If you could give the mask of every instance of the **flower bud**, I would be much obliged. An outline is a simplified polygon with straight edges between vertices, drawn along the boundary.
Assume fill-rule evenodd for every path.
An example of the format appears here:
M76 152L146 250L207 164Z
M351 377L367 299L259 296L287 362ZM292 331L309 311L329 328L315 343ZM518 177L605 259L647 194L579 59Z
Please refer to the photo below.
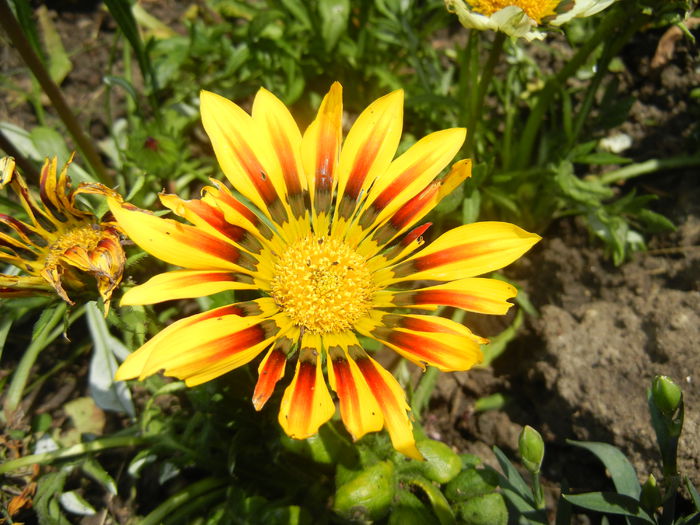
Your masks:
M444 492L445 496L449 501L454 502L464 501L473 497L492 492L498 487L498 476L492 469L480 469L470 468L461 471L457 476L446 485Z
M642 486L640 498L640 502L642 506L648 513L653 514L662 504L662 499L659 487L653 474L650 474L646 482Z
M382 461L365 469L337 489L333 506L333 510L345 519L353 521L372 520L379 520L387 514L395 493L394 467L390 461Z
M654 403L662 414L667 417L672 417L678 408L682 400L682 391L668 376L656 376L652 384L652 398Z
M523 464L529 472L534 473L539 472L544 456L544 445L543 440L539 432L526 424L521 433L519 439L519 450Z
M461 470L462 466L462 462L459 456L448 446L438 441L428 439L417 442L417 448L426 460L418 465L424 476L432 481L440 483L446 483L453 479Z
M501 494L496 492L481 495L459 503L455 506L455 510L461 522L466 525L506 525L508 522L508 513L506 505Z

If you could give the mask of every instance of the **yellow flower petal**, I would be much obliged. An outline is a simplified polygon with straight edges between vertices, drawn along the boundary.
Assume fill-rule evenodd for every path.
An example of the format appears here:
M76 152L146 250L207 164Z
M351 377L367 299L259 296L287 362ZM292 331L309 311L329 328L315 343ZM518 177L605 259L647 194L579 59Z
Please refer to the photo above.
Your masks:
M256 344L256 333L255 325L267 320L278 309L268 297L257 300L229 305L181 319L168 326L127 357L116 372L115 380L124 380L137 378L141 379L165 369L166 374L185 379L210 367L212 363L230 363L226 359L226 355L216 356L217 351L226 352L228 349L233 357L240 357L240 347L247 343L249 347ZM189 366L189 373L179 373L183 363ZM236 330L240 331L255 328L235 337ZM227 336L231 336L228 346L224 340ZM257 338L265 334L258 331ZM199 332L205 328L212 328L208 331ZM268 322L267 331L272 330Z
M315 231L326 231L328 226L327 222L334 190L337 185L337 169L342 139L342 87L338 82L334 82L320 105L317 116L304 133L302 141L302 160L307 178L307 182L310 193ZM317 221L319 215L323 215L324 227L320 227Z
M497 315L504 315L512 305L507 300L516 296L517 292L516 288L508 283L496 279L480 278L466 278L439 285L408 291L391 291L385 290L375 293L375 307L386 307L390 305L404 307L430 308L438 305L451 306L478 313Z
M241 252L232 245L195 227L183 224L170 219L164 219L117 201L113 198L108 198L109 207L121 227L134 242L147 252L168 263L192 269L224 270L228 269L250 273L250 267L248 271L235 263L241 259Z
M288 218L285 205L279 197L284 191L284 184L279 165L271 160L275 158L274 153L252 117L234 103L223 97L207 91L202 91L200 95L201 115L204 127L211 141L219 164L232 185L269 217L281 224Z
M257 287L248 275L227 271L189 270L178 270L155 275L145 283L128 290L122 298L121 305L140 305L153 304L165 301L206 296L228 290L256 289Z
M304 198L304 193L307 183L301 160L301 150L302 136L297 125L289 111L283 103L270 92L264 89L260 89L255 98L252 111L252 117L259 127L263 136L263 140L271 145L273 154L277 159L284 183L284 190L283 194L297 220L305 218L306 212Z
M433 242L408 259L379 274L377 280L386 284L408 280L450 280L481 275L502 268L519 258L542 238L538 235L527 232L512 224L501 222L479 222L458 227L446 232Z
M293 380L284 393L281 403L279 415L279 422L286 434L295 439L304 439L318 432L319 427L330 419L335 411L335 407L323 377L321 362L321 337L304 334Z
M385 174L377 178L368 195L366 208L360 217L359 226L365 229L369 229L383 222L420 191L435 179L454 157L461 147L466 137L466 130L462 128L453 128L432 133L420 140L390 164Z
M331 387L338 395L341 415L344 424L354 440L358 440L367 433L381 430L384 424L383 414L375 398L355 361L349 355L349 348L357 353L360 349L359 343L354 335L350 332L346 334L328 335L324 337L328 358L328 376Z
M356 362L361 373L378 403L383 413L385 426L390 435L393 446L401 453L418 460L423 460L422 456L416 447L411 424L407 414L410 409L405 399L405 393L394 377L363 351L354 349L349 356Z
M338 169L338 193L336 215L339 220L334 226L339 228L351 216L361 193L376 179L385 173L395 154L400 140L403 122L403 90L397 90L376 100L361 113L350 130L342 148Z

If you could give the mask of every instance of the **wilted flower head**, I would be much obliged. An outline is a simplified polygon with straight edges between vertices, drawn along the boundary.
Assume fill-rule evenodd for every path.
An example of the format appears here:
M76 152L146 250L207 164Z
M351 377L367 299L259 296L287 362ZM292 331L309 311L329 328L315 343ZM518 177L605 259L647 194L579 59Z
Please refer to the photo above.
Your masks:
M7 298L56 293L69 304L74 304L69 295L89 293L96 283L97 290L104 301L106 314L112 293L121 280L125 258L120 242L120 232L115 223L101 223L90 213L76 208L75 195L92 192L98 184L85 184L72 192L67 170L72 158L65 165L57 178L57 158L46 160L41 170L39 203L32 195L22 176L16 171L14 159L7 157L0 160L0 189L9 185L17 195L28 218L26 222L5 214L0 214L0 263L8 263L18 268L22 273L15 275L0 274L0 297Z
M503 281L475 277L512 263L538 241L539 237L508 223L488 222L465 225L444 233L424 249L422 235L431 224L416 224L470 174L470 161L457 161L445 177L437 178L462 146L467 131L457 128L431 133L394 160L402 132L403 92L399 90L378 99L360 114L343 142L341 85L335 82L323 100L315 120L302 134L285 104L264 88L254 99L252 116L224 97L208 92L201 92L201 116L219 162L231 185L252 204L245 204L218 181L203 190L203 199L183 200L174 195L160 194L162 204L193 225L155 216L109 195L109 206L126 234L147 252L182 269L158 275L125 293L122 304L138 305L207 295L226 290L258 290L260 297L187 317L170 325L128 357L117 372L117 379L143 378L160 371L185 380L188 385L201 384L264 355L252 401L257 410L267 402L290 360L296 371L281 400L279 421L288 436L301 439L314 434L337 410L327 385L337 394L342 420L354 439L386 427L396 449L418 459L404 392L395 378L367 353L362 340L373 339L423 368L428 364L444 371L466 370L481 360L480 344L486 341L452 319L415 313L444 305L487 314L505 314L516 289Z
M493 30L503 32L513 37L524 37L529 40L536 38L541 38L545 35L535 28L548 25L559 26L576 17L586 17L598 13L612 4L616 0L445 0L446 7L451 12L455 12L463 26L480 30Z

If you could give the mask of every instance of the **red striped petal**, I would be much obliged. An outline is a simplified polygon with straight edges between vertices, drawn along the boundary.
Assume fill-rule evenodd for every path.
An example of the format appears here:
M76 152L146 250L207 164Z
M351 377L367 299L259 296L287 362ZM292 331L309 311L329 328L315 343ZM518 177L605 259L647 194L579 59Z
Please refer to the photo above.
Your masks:
M363 351L349 356L355 360L361 373L378 403L383 413L385 425L389 433L393 446L402 453L415 459L422 460L422 456L416 447L412 431L412 425L407 414L409 408L405 399L405 394L396 379Z
M131 239L144 250L170 264L192 269L213 270L244 270L238 263L245 264L248 270L255 270L250 261L241 258L241 252L231 244L222 240L195 227L180 223L170 219L163 219L127 204L108 197L109 206L120 226Z
M468 278L454 281L444 284L412 291L396 292L383 292L392 297L391 302L397 306L452 306L479 313L499 315L504 315L513 304L506 301L517 294L516 288L509 284L495 279L479 278ZM377 301L382 301L383 295Z
M316 337L311 337L304 335L294 378L284 394L281 403L279 417L279 423L290 437L297 439L304 439L316 433L319 427L331 418L336 408L331 398L322 373L320 339Z
M252 279L249 275L228 271L186 270L179 270L155 275L145 283L128 290L122 298L121 305L138 305L153 304L165 301L206 296L226 290L247 289L257 289Z
M349 356L349 351L351 347L355 353L362 353L356 338L352 334L344 336L336 335L325 337L328 349L328 374L331 387L338 395L341 417L345 426L355 441L367 433L380 430L384 422L381 410L374 396L370 390L356 363Z
M261 363L258 369L258 378L253 395L252 401L254 406L257 411L261 410L272 394L277 383L284 375L287 358L292 349L293 339L286 336L277 340L275 347L270 350Z
M335 81L322 101L315 119L304 133L302 141L302 158L312 199L312 204L316 215L329 212L333 190L337 182L337 166L340 152L342 137L342 86Z

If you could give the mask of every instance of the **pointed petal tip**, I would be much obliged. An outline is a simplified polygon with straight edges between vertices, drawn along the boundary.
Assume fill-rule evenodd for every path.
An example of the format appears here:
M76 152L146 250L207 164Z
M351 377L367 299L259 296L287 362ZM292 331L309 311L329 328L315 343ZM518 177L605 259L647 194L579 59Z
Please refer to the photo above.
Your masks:
M263 408L266 403L267 399L262 395L258 395L253 397L252 401L255 411L259 411Z
M128 358L117 370L114 377L114 381L124 381L137 378L139 375L139 371L135 371L129 365Z
M418 461L425 461L425 459L418 449L414 441L400 445L395 445L396 450L405 455L409 457Z

